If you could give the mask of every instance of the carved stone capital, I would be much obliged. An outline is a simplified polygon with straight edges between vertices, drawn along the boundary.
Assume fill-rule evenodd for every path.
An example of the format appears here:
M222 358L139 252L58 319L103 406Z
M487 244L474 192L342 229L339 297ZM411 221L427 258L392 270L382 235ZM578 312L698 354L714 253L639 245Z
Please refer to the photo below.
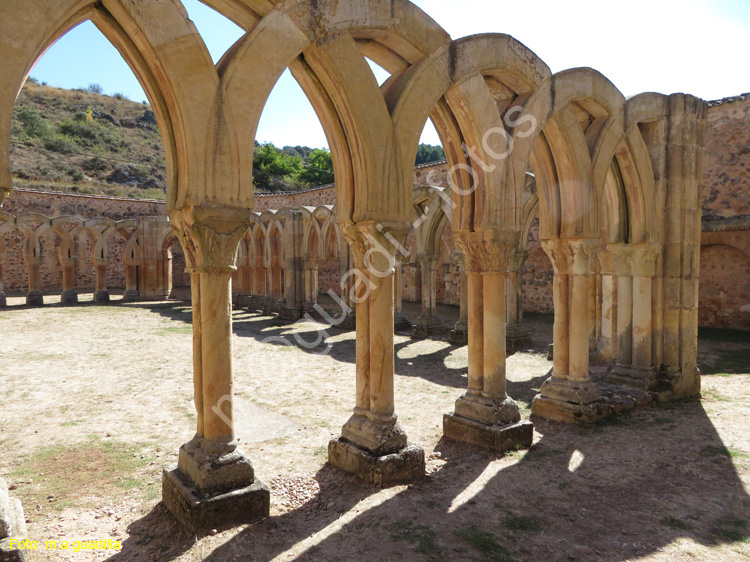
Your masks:
M170 218L184 249L188 266L200 272L232 272L236 270L235 264L239 242L250 224L250 213L249 209L218 205L200 205L171 211Z
M508 271L511 260L516 251L519 233L512 231L487 231L468 232L460 231L455 233L455 242L462 252L464 256L467 272L495 272L504 273Z
M549 257L556 275L567 275L569 272L569 255L564 241L556 238L554 239L546 239L541 241L542 248Z
M521 272L528 257L530 253L517 250L512 256L507 269L511 272Z
M440 258L440 255L428 254L419 254L417 257L422 268L422 271L432 270L436 269L437 263Z
M613 275L614 271L613 257L611 253L607 247L600 247L597 253L597 259L599 264L600 270L601 275Z
M599 246L599 242L595 240L585 239L577 239L573 240L567 240L566 244L569 257L569 272L573 275L586 275L592 272L591 262L595 259Z
M397 222L383 222L367 221L359 223L347 223L341 226L342 235L349 243L355 265L358 269L371 271L378 276L383 276L394 272L396 268L408 254L403 245L408 234L408 227L405 223Z
M614 273L621 276L650 277L654 276L657 264L661 256L661 247L654 244L610 244L608 247L609 252L614 256Z

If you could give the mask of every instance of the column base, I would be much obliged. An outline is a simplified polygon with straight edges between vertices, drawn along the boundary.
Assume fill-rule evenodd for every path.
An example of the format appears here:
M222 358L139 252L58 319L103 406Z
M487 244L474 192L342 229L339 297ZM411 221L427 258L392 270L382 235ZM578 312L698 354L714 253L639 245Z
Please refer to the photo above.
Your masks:
M248 486L227 492L208 495L201 495L192 484L175 465L165 469L163 473L162 498L164 503L179 523L194 533L219 527L254 522L268 517L270 510L270 489L263 483L257 480Z
M336 327L347 330L352 330L356 329L356 316L355 311L356 310L352 309L339 324L336 325Z
M262 310L265 315L272 315L279 314L282 305L283 299L279 298L266 298L264 302Z
M412 325L405 316L401 313L394 313L394 330L406 330L411 329Z
M297 321L303 317L303 311L301 307L297 306L290 307L286 305L282 305L279 310L279 317L284 320L291 321Z
M592 421L608 415L610 411L605 402L601 399L599 390L593 382L562 378L554 374L542 385L540 393L533 399L531 410L533 415L537 415L546 419L568 423L582 421Z
M93 302L98 303L106 303L110 302L110 296L107 290L99 290L94 293Z
M136 290L127 290L123 295L123 302L138 302L141 300L141 296L140 291Z
M479 395L474 395L466 393L457 400L455 404L455 415L467 419L471 420L486 426L504 426L514 424L520 422L520 413L517 404L509 397L502 399L497 399L489 398Z
M178 521L192 531L232 524L252 522L269 516L270 492L267 486L256 479L251 461L242 451L233 444L218 445L226 451L210 455L203 450L199 438L180 447L178 464L165 468L163 476L163 502ZM217 444L203 442L204 447Z
M7 306L7 299L5 294L4 293L0 293L0 308L8 307Z
M522 324L511 324L506 326L506 349L507 353L514 353L520 350L530 348L533 344L532 339L529 332L528 327Z
M40 291L33 291L26 294L26 306L41 306L44 304L43 293Z
M263 311L265 307L266 296L262 295L251 295L248 300L247 309L250 311Z
M619 365L618 363L606 377L606 381L611 384L619 385L637 388L643 390L652 390L658 385L657 372L654 368L644 368L631 365Z
M450 333L448 338L450 343L454 345L463 346L468 344L468 331L463 328L454 328Z
M525 448L531 446L533 439L533 425L530 421L524 420L511 424L501 426L495 425L486 425L470 419L454 414L445 414L443 418L443 433L446 438L472 444L498 453L519 448Z
M66 305L72 305L78 303L78 295L75 290L64 291L61 295L61 304Z
M432 335L442 332L442 323L439 317L435 316L419 316L412 325L412 330L411 334L413 338L425 339Z
M340 469L353 474L371 484L380 487L386 487L413 482L423 477L425 473L425 460L424 451L416 445L409 443L399 451L384 455L378 455L358 447L341 436L340 438L329 441L328 452L328 457L330 464Z

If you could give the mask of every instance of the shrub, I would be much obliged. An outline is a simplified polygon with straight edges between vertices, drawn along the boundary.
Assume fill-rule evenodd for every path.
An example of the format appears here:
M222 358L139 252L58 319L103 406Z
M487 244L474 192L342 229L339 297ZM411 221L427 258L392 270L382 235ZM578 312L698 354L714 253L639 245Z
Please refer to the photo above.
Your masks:
M97 94L102 94L103 90L102 86L96 83L90 83L86 90L89 92Z
M53 131L50 122L46 119L37 111L32 108L25 107L18 111L18 120L22 123L24 131L29 137L42 139L50 137Z
M69 138L61 134L57 134L46 140L43 146L48 150L62 154L70 154L76 151L76 144Z

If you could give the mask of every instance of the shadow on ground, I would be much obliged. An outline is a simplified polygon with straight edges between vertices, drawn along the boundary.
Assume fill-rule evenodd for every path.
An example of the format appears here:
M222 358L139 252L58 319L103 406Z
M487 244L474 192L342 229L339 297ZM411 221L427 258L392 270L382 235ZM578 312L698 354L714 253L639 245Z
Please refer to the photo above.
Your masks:
M318 496L303 507L245 528L204 558L209 561L270 560L281 554L291 560L351 560L366 553L383 560L592 560L623 561L656 552L683 536L705 545L747 542L750 535L750 502L728 453L699 401L649 407L613 422L583 426L568 426L536 421L542 437L528 452L516 452L501 460L467 445L441 440L437 447L445 464L436 472L377 505L368 505L367 498L379 492L327 465L314 476L322 488ZM161 504L133 526L121 552L109 560L171 560L190 548L196 540L177 528ZM693 437L690 441L674 437L685 428Z

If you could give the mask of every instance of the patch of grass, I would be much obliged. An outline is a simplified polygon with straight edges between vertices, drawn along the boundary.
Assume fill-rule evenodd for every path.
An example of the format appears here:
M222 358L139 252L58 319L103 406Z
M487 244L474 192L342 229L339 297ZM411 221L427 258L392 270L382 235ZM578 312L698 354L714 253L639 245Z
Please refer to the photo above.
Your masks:
M713 535L725 540L733 542L750 542L750 536L746 531L748 527L748 520L731 515L726 515L715 520L710 532Z
M178 326L180 327L169 326L161 329L162 333L167 334L192 334L192 326Z
M686 531L693 531L693 526L689 523L678 518L672 516L668 516L663 518L659 521L662 525L676 529Z
M327 447L325 446L320 446L316 448L315 448L313 452L314 457L315 456L326 456L327 454Z
M486 560L501 562L511 562L514 560L509 550L499 544L493 535L472 525L466 529L458 530L454 530L454 534L460 538L484 556Z
M532 516L507 516L504 520L504 524L506 528L512 531L519 531L531 533L539 533L543 531L543 525L540 520Z
M733 400L718 392L716 389L709 388L701 390L701 397L708 400L712 401L725 402L730 402Z
M436 533L429 526L415 524L414 521L405 519L392 523L388 528L391 535L391 540L396 542L405 541L414 545L414 551L425 555L431 559L442 559L443 550L436 540Z
M144 485L137 473L138 469L152 459L139 454L141 447L110 441L103 441L97 436L92 436L87 443L72 445L54 445L42 448L36 451L12 472L11 476L29 479L39 483L39 487L34 491L34 500L42 504L49 495L54 496L53 507L59 511L67 507L86 506L97 498L111 498L116 489L127 490Z
M699 455L705 457L729 457L733 459L740 460L750 459L750 454L743 451L722 446L706 446L699 451Z
M75 426L85 422L87 420L83 419L76 419L78 420L73 420L65 422L58 424L61 426L59 427Z

